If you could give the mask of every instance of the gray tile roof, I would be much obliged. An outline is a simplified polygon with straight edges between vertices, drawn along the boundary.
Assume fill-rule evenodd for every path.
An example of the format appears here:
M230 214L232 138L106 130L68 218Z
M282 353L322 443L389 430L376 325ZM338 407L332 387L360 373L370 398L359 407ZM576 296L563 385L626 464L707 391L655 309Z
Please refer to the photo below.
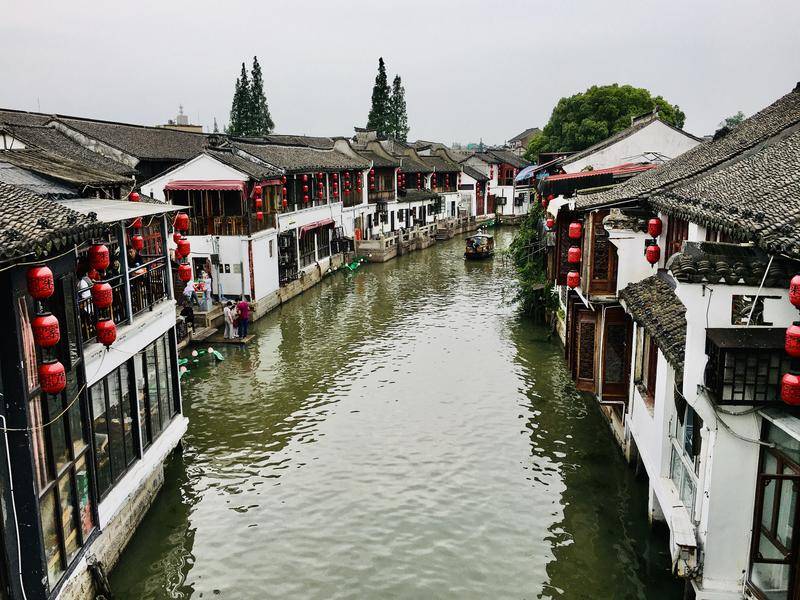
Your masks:
M269 164L291 172L312 171L316 170L329 171L364 169L369 167L369 161L352 158L336 150L323 150L306 147L283 146L240 142L235 142L234 145L244 151Z
M672 366L680 373L683 369L686 340L686 309L676 294L672 286L660 275L653 275L638 282L629 284L619 294L632 318L649 333Z
M7 162L3 162L0 156L0 182L6 183L26 190L32 193L45 197L53 199L58 198L69 198L81 196L77 188L37 174Z
M227 165L244 173L257 180L270 178L279 176L283 173L281 169L243 157L231 151L219 150L207 150L206 154Z
M589 194L578 198L575 208L584 209L624 202L646 197L657 191L662 192L686 180L719 166L743 153L757 149L763 143L800 123L800 86L761 111L750 117L725 135L711 141L700 144L677 157L665 163L657 169L644 173L610 190L596 194Z
M476 169L466 164L462 164L461 167L462 171L467 175L478 181L488 181L489 177Z
M17 125L9 125L0 127L7 130L9 134L23 141L26 146L34 146L62 157L80 162L96 169L129 177L136 173L134 168L107 158L82 146L53 127L43 126Z
M650 204L663 211L700 224L720 229L741 239L755 241L766 250L800 257L800 130L782 139L772 140L718 169L693 178L662 193L657 193L649 197Z
M18 187L0 182L0 253L0 264L24 258L45 258L62 252L74 245L103 234L106 228L91 216L84 216L54 201L46 199Z
M440 197L438 193L428 190L407 189L407 190L398 192L398 202L409 202L429 200L434 200Z
M141 160L161 160L174 161L185 160L196 155L206 147L206 134L185 132L162 128L70 117L57 117L61 123L90 137L101 141Z
M510 151L501 149L489 149L483 152L477 152L473 155L489 164L498 164L505 163L510 165L515 168L521 169L533 164L518 155Z
M509 142L518 141L523 141L528 138L539 133L541 133L541 129L537 127L532 127L525 130L521 133L509 139Z
M89 186L118 186L132 185L133 181L131 177L108 172L79 161L66 158L40 149L28 149L0 151L0 161L12 164L20 168L63 182L77 186L82 193L82 187Z
M353 148L357 154L366 160L371 161L374 167L385 168L400 167L400 160L397 158L388 158L374 151L355 145L353 145Z
M770 262L770 256L755 246L727 243L705 242L685 242L682 251L670 257L668 267L677 281L688 283L709 283L718 284L759 286L763 279L765 287L773 287L788 288L790 278L795 274L795 268L791 261L777 257Z
M461 166L457 163L448 160L440 156L434 155L430 156L423 156L421 157L424 163L429 167L429 171L433 169L437 172L457 172L461 171Z

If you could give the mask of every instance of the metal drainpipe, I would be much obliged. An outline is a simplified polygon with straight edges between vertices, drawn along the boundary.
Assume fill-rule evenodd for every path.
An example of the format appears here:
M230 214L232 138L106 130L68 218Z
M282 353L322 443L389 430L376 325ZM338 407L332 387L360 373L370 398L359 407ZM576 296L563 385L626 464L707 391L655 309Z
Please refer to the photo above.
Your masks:
M133 324L133 316L131 294L131 288L130 275L128 266L127 255L126 239L124 221L120 221L118 229L118 235L120 250L120 258L121 268L125 285L125 295L126 307L128 314L129 323ZM171 281L171 270L170 272L170 283Z
M161 226L162 244L165 261L168 290L171 297L175 299L174 281L173 281L171 264L168 247L168 231L166 223L166 214L163 214L161 218Z

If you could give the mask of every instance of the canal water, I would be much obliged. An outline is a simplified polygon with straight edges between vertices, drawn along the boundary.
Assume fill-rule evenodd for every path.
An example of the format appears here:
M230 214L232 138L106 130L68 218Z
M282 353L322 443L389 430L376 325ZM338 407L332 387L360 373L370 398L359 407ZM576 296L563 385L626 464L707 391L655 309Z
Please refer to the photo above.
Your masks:
M682 598L682 587L671 578L665 540L651 531L646 518L646 489L624 462L595 404L575 392L557 346L543 329L520 317L513 303L513 273L501 256L482 263L464 263L461 238L379 265L367 265L354 274L338 273L255 324L256 337L245 349L221 348L223 362L202 355L183 379L184 409L191 421L182 452L167 466L165 486L112 575L112 588L121 599L223 598L227 599L446 598L567 598L668 600ZM508 246L514 230L497 231L498 247Z

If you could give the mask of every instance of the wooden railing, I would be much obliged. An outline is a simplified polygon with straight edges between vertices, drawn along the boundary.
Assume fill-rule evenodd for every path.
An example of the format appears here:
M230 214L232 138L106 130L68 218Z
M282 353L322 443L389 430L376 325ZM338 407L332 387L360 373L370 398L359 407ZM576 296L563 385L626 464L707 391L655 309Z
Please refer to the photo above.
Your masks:
M223 216L196 216L191 218L190 235L220 235L227 236L248 235L255 232L276 227L276 213L263 213L263 220L259 221L254 213L250 218L250 223L248 227L248 217L243 215Z
M167 298L168 292L168 286L167 279L168 275L166 261L162 256L149 261L141 266L131 269L130 276L130 286L132 310L134 316L146 310L152 310L156 304Z
M96 322L98 318L112 318L115 324L119 325L128 321L129 317L127 309L126 289L123 275L119 274L104 281L112 286L112 306L107 309L97 309L94 305L89 287L78 291L77 298L83 343L87 344L95 341L96 335Z
M395 191L392 189L389 190L371 191L368 192L368 203L375 203L381 201L390 201L395 199Z

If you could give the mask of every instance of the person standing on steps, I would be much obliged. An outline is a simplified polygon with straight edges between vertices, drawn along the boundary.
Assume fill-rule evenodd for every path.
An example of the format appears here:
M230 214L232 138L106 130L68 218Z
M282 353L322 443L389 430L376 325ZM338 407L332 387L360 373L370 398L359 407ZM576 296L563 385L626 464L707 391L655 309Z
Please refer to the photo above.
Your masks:
M234 326L234 307L232 301L228 301L225 305L223 311L224 315L225 327L224 339L232 339L236 337L236 334Z
M248 302L242 297L237 306L239 317L238 333L240 338L243 339L247 336L248 330L250 307Z

